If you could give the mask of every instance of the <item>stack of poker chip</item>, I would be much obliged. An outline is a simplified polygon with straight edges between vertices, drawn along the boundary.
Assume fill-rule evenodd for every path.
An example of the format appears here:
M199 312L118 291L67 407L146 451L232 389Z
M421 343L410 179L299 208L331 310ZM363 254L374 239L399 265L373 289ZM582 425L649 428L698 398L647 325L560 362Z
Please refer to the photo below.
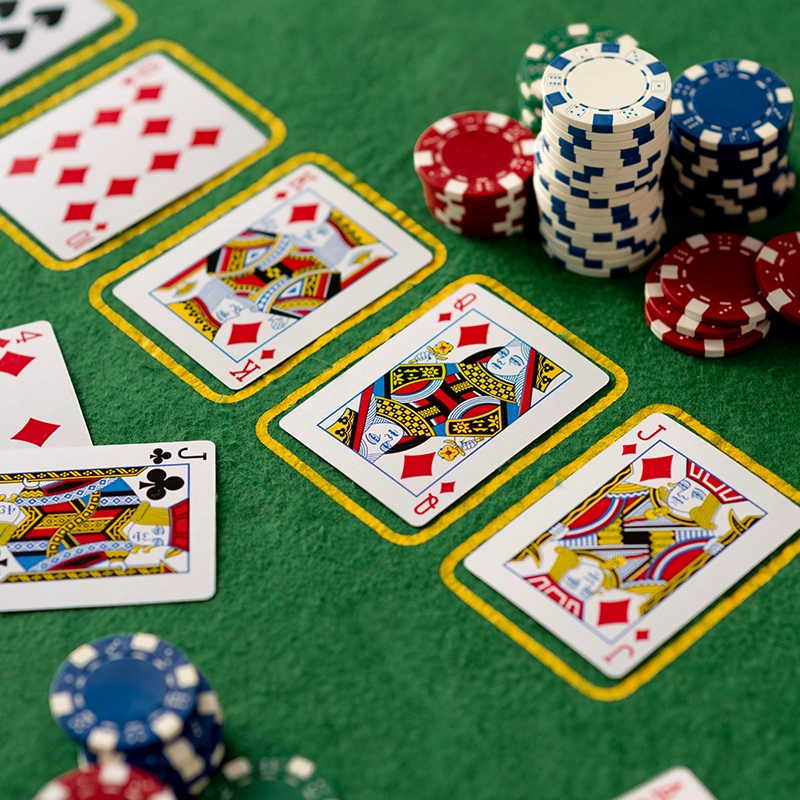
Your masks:
M778 236L766 243L757 256L756 265L756 279L761 292L771 307L783 317L796 325L800 325L800 232L790 232Z
M701 357L724 357L750 350L761 342L769 330L770 308L759 288L756 277L756 263L763 246L759 239L728 233L696 234L678 245L650 268L645 286L645 317L652 333L665 344L680 352Z
M636 40L630 36L603 26L592 26L585 23L573 23L571 25L553 30L527 48L520 61L516 76L516 82L521 122L536 135L541 129L543 106L542 79L546 68L552 60L566 51L578 46L593 43L616 42L624 46L638 46Z
M795 184L795 175L789 162L788 150L793 118L793 97L790 89L778 74L755 62L743 59L710 61L690 67L676 80L673 90L670 164L674 173L673 188L676 194L693 213L706 219L740 223L757 222L773 216L788 203Z
M531 178L534 168L534 137L524 126L504 114L472 110L444 117L428 128L419 138L414 148L414 166L423 186L426 203L431 214L448 229L463 235L481 238L499 238L522 232L527 203L531 193Z
M80 747L79 761L83 767L123 763L150 773L172 789L180 800L200 794L221 764L225 751L221 708L211 684L180 650L150 633L111 636L82 646L73 651L57 672L50 693L50 711L62 728Z
M333 784L318 768L312 760L300 755L268 755L252 760L242 755L226 763L218 776L203 795L204 800L256 800L260 798L267 800L304 800L337 800L340 796Z
M671 82L665 67L653 56L631 45L612 42L590 44L570 49L554 59L543 72L544 106L542 129L535 146L536 169L533 180L540 216L539 230L544 248L556 263L573 272L587 276L610 277L627 274L645 266L658 254L666 230L663 215L663 194L660 177L669 147L669 126Z
M37 794L34 800L177 800L174 792L154 776L124 763L115 763L96 767L88 767L67 773L49 782Z

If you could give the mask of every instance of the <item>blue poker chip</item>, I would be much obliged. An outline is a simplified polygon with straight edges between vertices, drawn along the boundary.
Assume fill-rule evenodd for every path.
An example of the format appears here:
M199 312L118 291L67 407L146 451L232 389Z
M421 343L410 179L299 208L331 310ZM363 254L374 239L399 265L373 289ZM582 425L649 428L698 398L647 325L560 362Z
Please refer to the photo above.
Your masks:
M706 196L712 198L718 196L747 205L748 201L758 202L773 195L782 196L793 179L788 176L794 174L786 157L766 173L756 178L751 177L741 178L727 174L704 177L676 168L674 164L671 166L678 183L685 192L699 197Z
M792 91L777 73L751 60L720 59L695 65L686 70L675 82L672 93L672 127L687 139L697 142L705 149L718 150L747 147L753 144L773 142L791 122L793 107Z
M151 634L135 633L104 638L77 648L61 666L52 683L50 694L50 707L52 715L68 735L91 751L100 753L123 752L172 741L180 736L198 701L200 678L198 670L179 649Z
M703 147L699 142L691 140L673 128L670 133L670 150L688 158L700 158L713 159L722 164L736 164L760 158L774 150L782 154L788 151L793 124L791 120L789 125L784 128L775 140L754 142L744 147L739 147L708 149Z
M214 725L203 741L195 742L184 736L165 746L162 752L151 749L135 758L128 758L127 763L149 772L171 788L179 800L183 800L201 794L219 769L225 756L225 743L224 730L221 725ZM99 757L82 747L79 756L79 765L91 765L115 760L115 755Z
M789 157L785 154L779 158L777 154L765 159L760 159L747 164L727 165L704 160L683 158L674 153L670 156L670 166L677 171L693 180L715 182L720 182L726 180L741 180L747 182L755 182L779 171L781 163Z

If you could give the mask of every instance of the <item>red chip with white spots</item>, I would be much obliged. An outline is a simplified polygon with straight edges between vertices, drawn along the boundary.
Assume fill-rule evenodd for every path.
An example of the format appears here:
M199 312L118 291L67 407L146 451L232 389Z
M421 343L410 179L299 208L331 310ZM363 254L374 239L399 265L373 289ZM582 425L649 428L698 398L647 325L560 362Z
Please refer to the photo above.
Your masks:
M735 355L751 349L759 344L770 329L770 321L764 321L757 323L754 330L731 339L702 339L683 335L672 329L660 319L653 315L651 304L645 303L645 317L652 333L661 341L673 349L686 354L704 358L725 357Z
M466 198L516 195L527 185L534 171L534 137L525 127L507 115L494 112L469 111L442 118L426 130L419 138L414 149L414 162L416 171L423 183L459 202Z
M650 268L645 285L645 303L650 315L661 321L681 335L701 339L732 339L756 329L757 323L733 327L720 325L712 325L693 319L685 314L665 297L661 281L661 259Z
M661 267L661 282L665 297L688 317L708 324L735 327L761 322L770 315L770 307L761 295L756 279L756 258L763 245L758 239L730 233L709 233L692 236L672 249L664 258Z
M793 232L780 235L769 241L759 252L756 263L756 278L760 289L770 306L791 322L800 326L800 232Z
M155 777L144 771L122 762L113 762L102 766L76 770L65 774L49 783L39 791L34 800L176 800L174 792Z

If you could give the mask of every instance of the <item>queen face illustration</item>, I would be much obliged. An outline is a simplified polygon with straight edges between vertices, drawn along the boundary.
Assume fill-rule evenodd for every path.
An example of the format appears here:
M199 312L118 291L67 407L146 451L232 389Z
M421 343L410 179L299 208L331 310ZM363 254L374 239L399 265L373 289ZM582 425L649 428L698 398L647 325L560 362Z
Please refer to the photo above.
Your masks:
M372 460L388 452L404 434L400 426L385 420L378 419L371 424L363 436L359 452L363 456Z

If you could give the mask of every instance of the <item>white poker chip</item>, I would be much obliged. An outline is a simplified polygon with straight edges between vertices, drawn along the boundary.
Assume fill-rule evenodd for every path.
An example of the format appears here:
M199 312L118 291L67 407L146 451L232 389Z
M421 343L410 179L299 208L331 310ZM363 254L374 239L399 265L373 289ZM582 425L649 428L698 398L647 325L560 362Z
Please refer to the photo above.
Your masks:
M545 71L543 78L545 108L562 124L597 133L616 134L654 123L669 111L672 84L668 71L660 61L646 51L613 42L583 45L567 51L553 60Z

